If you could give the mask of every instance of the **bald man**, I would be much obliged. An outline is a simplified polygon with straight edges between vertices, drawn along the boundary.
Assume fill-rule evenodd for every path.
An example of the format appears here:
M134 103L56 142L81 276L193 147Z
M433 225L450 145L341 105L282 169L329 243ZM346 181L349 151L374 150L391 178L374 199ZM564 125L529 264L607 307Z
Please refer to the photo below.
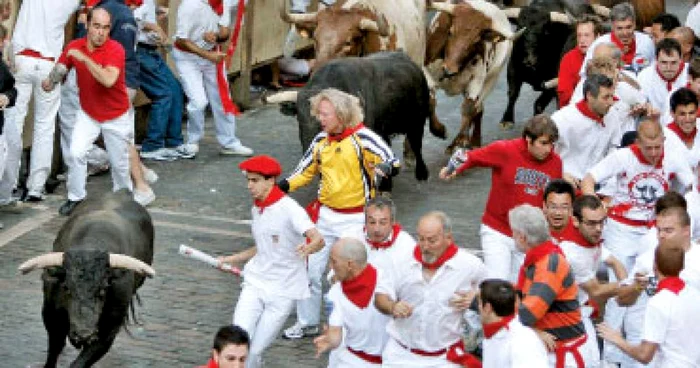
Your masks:
M695 35L690 27L678 27L669 32L668 37L675 39L680 43L681 47L681 57L683 61L687 63L690 62L693 56L693 49L695 41Z

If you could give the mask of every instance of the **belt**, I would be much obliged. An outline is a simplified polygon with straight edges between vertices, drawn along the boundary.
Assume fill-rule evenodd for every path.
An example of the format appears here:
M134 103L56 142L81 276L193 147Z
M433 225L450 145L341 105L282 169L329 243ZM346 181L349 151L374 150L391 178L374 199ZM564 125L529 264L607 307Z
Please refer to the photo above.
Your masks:
M585 368L584 360L578 349L581 346L585 343L587 339L587 335L585 334L578 338L564 342L557 342L557 345L555 349L556 363L555 368L565 368L566 354L568 353L572 354L576 362L578 368ZM566 344L571 343L570 346Z
M377 355L368 354L368 353L362 351L356 350L348 346L347 349L352 353L361 359L368 362L376 364L382 364L382 357Z
M399 341L395 339L398 345L399 345L405 349L410 351L412 353L423 356L432 357L440 356L446 353L448 349L443 349L436 351L426 351L419 349L410 348Z
M655 220L637 220L629 219L625 217L615 214L611 213L608 217L620 223L631 226L640 227L645 227L650 228L655 226Z
M18 55L36 58L52 62L56 59L52 57L44 57L40 52L30 49L25 49L15 55Z
M152 51L156 51L158 48L158 46L145 43L140 42L136 44L138 45L136 46Z

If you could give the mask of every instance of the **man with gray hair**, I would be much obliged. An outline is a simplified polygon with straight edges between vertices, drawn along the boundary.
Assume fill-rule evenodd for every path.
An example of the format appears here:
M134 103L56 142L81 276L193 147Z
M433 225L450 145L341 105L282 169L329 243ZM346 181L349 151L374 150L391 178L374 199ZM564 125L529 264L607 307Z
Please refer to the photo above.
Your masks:
M636 74L644 68L651 64L654 59L655 47L653 42L649 35L635 31L636 19L634 9L632 5L628 3L620 3L611 8L610 18L612 22L612 32L603 35L596 39L588 49L584 66L588 60L592 58L593 54L592 50L601 42L611 42L618 46L622 52L622 58L624 69L634 72Z
M375 296L375 306L383 313L391 317L387 330L390 338L382 355L384 367L402 368L408 366L431 367L459 367L472 362L475 358L465 353L462 337L467 314L472 312L465 312L473 300L479 283L486 277L486 268L480 259L454 245L450 219L444 212L434 211L422 216L417 227L418 243L410 255L393 258L393 265L387 277L380 277Z
M338 281L331 288L328 294L328 300L332 303L333 309L329 317L329 328L320 336L314 339L317 351L317 357L323 352L337 348L335 359L330 362L329 367L364 368L381 367L382 361L381 355L387 340L386 325L390 318L379 312L374 304L374 296L378 282L383 273L368 262L368 255L363 243L353 238L340 238L332 247L330 255L330 265Z
M525 203L510 210L508 216L514 240L518 249L526 254L524 262L520 269L517 285L517 289L523 294L518 314L522 323L527 326L534 328L549 350L549 367L597 367L600 360L580 348L588 339L581 317L580 305L577 298L578 290L571 268L560 248L551 241L548 224L541 209Z

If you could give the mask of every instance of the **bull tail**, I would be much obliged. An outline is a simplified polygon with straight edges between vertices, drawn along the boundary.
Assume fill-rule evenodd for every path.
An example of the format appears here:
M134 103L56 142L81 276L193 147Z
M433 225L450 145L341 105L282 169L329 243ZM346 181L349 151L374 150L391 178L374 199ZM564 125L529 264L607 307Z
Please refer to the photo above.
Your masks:
M430 94L429 113L429 127L431 134L442 139L447 139L446 128L439 120L436 114L436 100L433 89Z
M129 310L122 325L125 332L131 337L133 337L128 325L134 324L139 326L143 325L142 321L137 319L136 308L135 306L137 303L140 308L142 304L139 294L135 293L131 300L129 304Z

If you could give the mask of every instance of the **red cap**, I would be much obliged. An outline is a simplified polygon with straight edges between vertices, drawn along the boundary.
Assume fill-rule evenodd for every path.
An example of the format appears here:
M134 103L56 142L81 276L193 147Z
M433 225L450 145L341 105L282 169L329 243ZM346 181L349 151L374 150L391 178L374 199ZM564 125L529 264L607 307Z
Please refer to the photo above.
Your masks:
M93 7L100 1L98 0L86 0L86 6L89 8Z
M244 171L248 172L252 172L260 174L264 176L278 176L282 173L282 168L279 162L275 159L269 156L265 155L261 155L250 158L244 161L239 164L239 168Z
M130 6L134 6L139 7L143 4L143 0L125 0L125 4L130 7Z

